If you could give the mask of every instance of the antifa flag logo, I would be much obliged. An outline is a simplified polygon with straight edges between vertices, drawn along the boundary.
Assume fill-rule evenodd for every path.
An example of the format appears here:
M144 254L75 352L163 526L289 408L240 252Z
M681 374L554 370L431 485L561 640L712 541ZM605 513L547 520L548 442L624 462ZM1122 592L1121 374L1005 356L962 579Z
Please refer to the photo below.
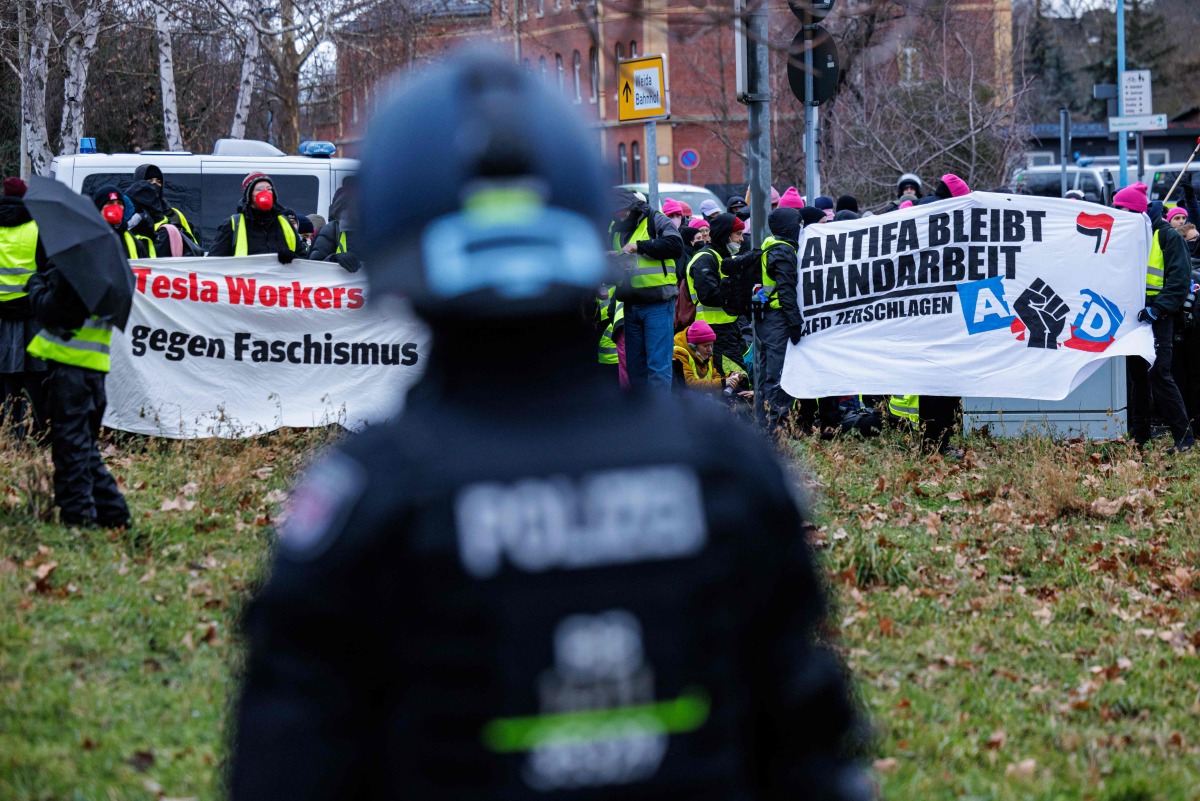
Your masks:
M1093 253L1105 253L1111 235L1111 230L1115 219L1109 214L1090 214L1081 212L1077 217L1076 226L1078 232L1096 240Z

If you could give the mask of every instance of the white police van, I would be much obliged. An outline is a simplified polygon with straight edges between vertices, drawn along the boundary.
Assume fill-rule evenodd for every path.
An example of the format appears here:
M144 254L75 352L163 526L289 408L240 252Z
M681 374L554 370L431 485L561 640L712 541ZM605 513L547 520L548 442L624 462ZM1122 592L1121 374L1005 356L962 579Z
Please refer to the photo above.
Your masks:
M236 211L242 196L242 181L246 175L258 171L268 174L275 184L279 204L301 215L316 213L326 217L334 192L358 171L358 160L333 157L334 145L327 142L306 142L301 147L302 155L289 156L268 143L255 140L220 139L211 154L195 154L188 152L149 151L113 154L89 153L53 158L49 175L89 198L104 184L115 184L122 190L134 182L133 173L140 164L154 164L162 170L164 177L164 195L169 205L179 209L185 214L206 250L215 242L218 226L225 224Z

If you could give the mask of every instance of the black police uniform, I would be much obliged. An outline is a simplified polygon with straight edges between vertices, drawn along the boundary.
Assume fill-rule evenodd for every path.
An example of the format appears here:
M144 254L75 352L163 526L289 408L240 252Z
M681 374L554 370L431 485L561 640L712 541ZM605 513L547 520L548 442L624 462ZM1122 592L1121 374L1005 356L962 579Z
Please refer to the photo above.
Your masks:
M813 640L824 612L820 585L789 482L765 445L713 403L619 392L595 365L592 340L582 316L434 330L434 349L425 378L396 422L354 437L318 464L294 494L271 577L248 612L249 668L237 720L231 798L242 799L510 799L575 798L670 799L869 798L863 775L841 749L856 720L839 663ZM501 342L521 361L477 359L480 341Z

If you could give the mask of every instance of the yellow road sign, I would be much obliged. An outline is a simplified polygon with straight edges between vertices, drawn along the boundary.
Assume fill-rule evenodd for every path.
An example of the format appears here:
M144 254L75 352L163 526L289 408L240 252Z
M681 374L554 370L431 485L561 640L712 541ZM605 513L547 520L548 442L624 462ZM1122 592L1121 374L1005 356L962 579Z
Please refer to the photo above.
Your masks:
M618 61L618 89L619 112L618 117L620 122L666 118L669 114L665 83L665 60L663 55L649 55Z

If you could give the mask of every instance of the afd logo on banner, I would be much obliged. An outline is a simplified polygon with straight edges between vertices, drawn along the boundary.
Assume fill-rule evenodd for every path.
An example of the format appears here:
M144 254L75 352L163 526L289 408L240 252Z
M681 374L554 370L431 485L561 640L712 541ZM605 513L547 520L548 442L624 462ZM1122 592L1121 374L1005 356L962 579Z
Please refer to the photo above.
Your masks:
M975 335L1008 328L1027 347L1054 350L1058 348L1060 336L1066 328L1070 309L1066 301L1040 277L1023 291L1010 308L1004 296L1004 280L998 277L961 284L957 288L968 335ZM1125 318L1117 304L1092 289L1083 289L1080 293L1086 301L1069 327L1069 338L1060 343L1064 347L1093 352L1102 352L1115 341L1115 335Z

